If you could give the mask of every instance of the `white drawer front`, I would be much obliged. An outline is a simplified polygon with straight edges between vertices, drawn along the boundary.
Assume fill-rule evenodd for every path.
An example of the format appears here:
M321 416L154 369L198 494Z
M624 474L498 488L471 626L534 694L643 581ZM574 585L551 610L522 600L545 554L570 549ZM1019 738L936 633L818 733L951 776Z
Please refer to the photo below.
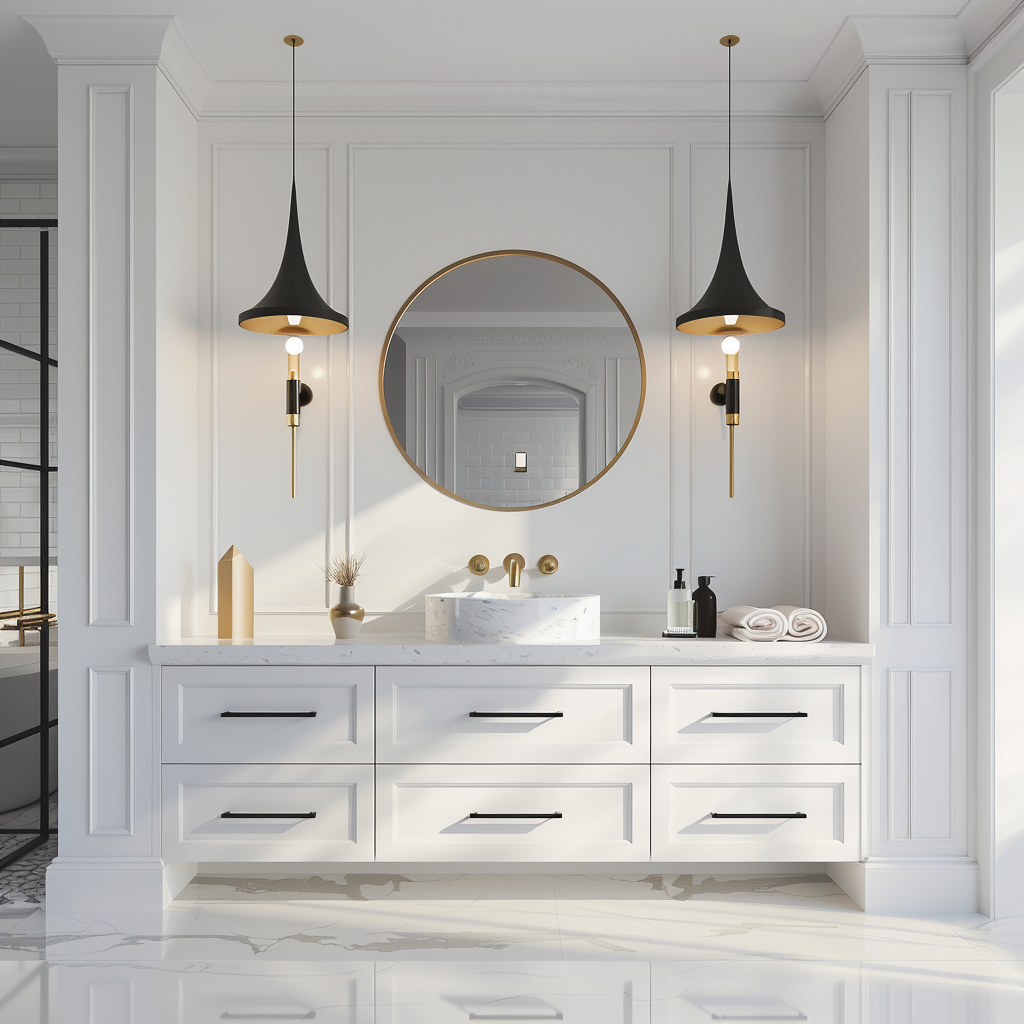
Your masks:
M373 763L373 668L239 666L198 667L174 667L162 669L162 761L169 763Z
M652 860L726 861L854 861L860 859L859 824L859 766L839 765L655 765L652 770ZM799 815L803 817L772 817L768 815Z
M163 858L172 861L311 861L322 860L367 861L373 859L373 766L359 765L166 765L163 769ZM222 817L226 813L261 817Z
M511 962L426 964L403 962L381 967L376 974L376 1024L468 1024L472 1022L530 1022L561 1021L565 1024L647 1024L649 1017L649 966L646 962L628 963L617 962L585 963L535 961L525 969Z
M859 763L860 669L856 667L711 666L705 667L652 668L652 758L655 763Z
M307 962L275 963L243 961L204 963L201 971L159 971L163 978L163 1024L222 1024L226 1021L255 1024L314 1022L318 1024L373 1024L373 964ZM107 1019L102 1024L115 1024Z
M377 860L416 861L612 861L645 860L649 855L648 832L649 768L637 766L488 766L433 766L382 766L377 769ZM528 817L489 817L509 814Z
M649 668L478 667L391 667L377 670L377 758L380 763L630 763L650 761L648 720Z
M863 981L860 963L840 964L778 960L732 960L718 963L689 963L655 962L651 963L652 1021L656 1024L709 1024L713 1021L730 1022L804 1022L808 1024L851 1024L869 1019L860 1015L860 997Z

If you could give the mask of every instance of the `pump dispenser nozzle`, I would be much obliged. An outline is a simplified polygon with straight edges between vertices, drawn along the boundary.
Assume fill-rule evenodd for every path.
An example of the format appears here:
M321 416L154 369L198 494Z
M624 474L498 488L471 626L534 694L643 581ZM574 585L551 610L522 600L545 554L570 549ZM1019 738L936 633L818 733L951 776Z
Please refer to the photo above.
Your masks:
M686 569L678 568L675 570L676 574L676 578L673 585L673 589L680 589L684 590L687 589L685 580L683 578L683 574Z

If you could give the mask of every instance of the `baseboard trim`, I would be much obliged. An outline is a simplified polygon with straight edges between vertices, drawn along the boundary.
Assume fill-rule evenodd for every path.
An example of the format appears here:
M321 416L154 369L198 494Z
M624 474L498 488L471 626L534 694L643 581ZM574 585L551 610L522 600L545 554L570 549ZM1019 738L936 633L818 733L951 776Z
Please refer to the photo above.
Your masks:
M196 865L184 863L165 864L159 858L80 858L58 857L48 866L46 874L46 911L56 914L119 911L142 912L158 912L163 910L194 876Z
M827 874L865 911L872 914L955 913L977 912L979 865L968 858L902 858L874 857L858 863L831 863L826 865Z

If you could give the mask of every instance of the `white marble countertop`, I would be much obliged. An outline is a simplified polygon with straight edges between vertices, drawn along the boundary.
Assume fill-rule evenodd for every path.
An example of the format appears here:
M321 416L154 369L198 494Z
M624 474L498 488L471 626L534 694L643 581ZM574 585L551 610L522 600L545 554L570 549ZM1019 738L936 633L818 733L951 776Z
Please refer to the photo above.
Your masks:
M610 636L588 644L459 644L432 642L413 636L371 635L356 641L335 641L306 638L260 638L243 642L198 638L149 645L150 660L157 665L601 665L816 664L843 665L869 663L875 653L873 644L832 642L816 643L751 643L723 638L685 641L646 637Z

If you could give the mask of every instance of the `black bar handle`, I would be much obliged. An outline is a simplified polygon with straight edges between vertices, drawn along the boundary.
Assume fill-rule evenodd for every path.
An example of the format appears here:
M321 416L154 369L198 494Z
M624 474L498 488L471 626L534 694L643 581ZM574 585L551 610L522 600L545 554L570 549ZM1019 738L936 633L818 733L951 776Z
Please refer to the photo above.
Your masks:
M280 1021L288 1020L303 1021L316 1020L316 1011L312 1010L307 1013L301 1014L289 1014L255 1013L251 1014L233 1013L226 1011L221 1013L220 1020L247 1020Z
M470 711L468 717L495 718L559 718L564 717L564 713L560 712L488 712Z
M317 711L299 712L237 712L227 711L221 713L221 718L313 718L317 716Z
M761 1014L756 1017L744 1017L737 1014L712 1014L710 1018L714 1021L803 1021L807 1020L807 1014Z
M291 818L300 819L311 819L317 817L317 812L314 811L305 813L256 813L234 812L227 811L221 814L221 819L287 819Z
M560 1021L564 1019L561 1010L550 1014L522 1014L518 1015L506 1014L488 1014L468 1013L468 1019L479 1021Z
M518 813L485 813L473 812L469 814L469 818L474 819L517 819L532 818L559 819L563 817L562 812L542 813L538 814Z
M791 718L808 717L808 713L803 712L711 712L709 716L714 717L743 718L755 718L759 717L764 718Z
M710 818L727 818L740 819L763 818L790 819L803 819L807 818L807 814L801 812L791 813L723 813L711 812Z
M763 1014L757 1017L742 1017L736 1014L712 1014L710 1018L714 1021L803 1021L807 1020L807 1014Z

